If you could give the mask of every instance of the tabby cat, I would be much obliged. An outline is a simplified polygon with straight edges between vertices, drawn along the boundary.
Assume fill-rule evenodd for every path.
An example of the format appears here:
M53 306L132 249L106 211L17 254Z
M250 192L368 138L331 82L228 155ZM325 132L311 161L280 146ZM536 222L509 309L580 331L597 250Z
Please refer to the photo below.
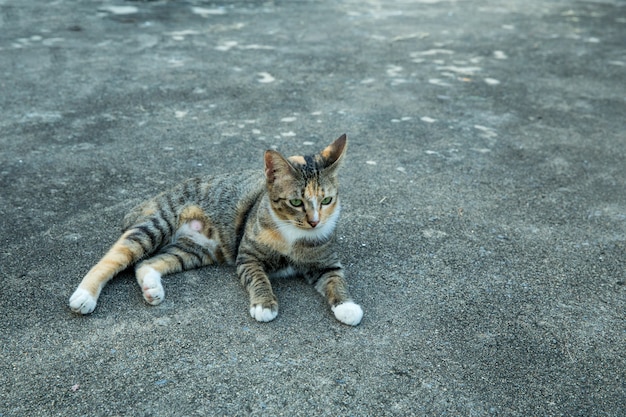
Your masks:
M362 308L351 300L343 275L343 268L333 247L334 233L340 210L338 191L337 171L346 149L347 139L345 133L317 155L284 157L274 150L265 151L265 175L256 171L246 171L234 174L192 179L137 206L124 218L122 235L107 253L87 274L69 300L70 308L77 313L88 314L94 310L103 286L118 273L134 264L136 277L147 303L155 306L164 300L164 291L161 276L212 264L234 264L241 283L247 289L250 299L250 315L259 322L272 321L278 315L278 303L270 282L271 277L302 276L325 297L338 320L349 325L359 325L363 314Z

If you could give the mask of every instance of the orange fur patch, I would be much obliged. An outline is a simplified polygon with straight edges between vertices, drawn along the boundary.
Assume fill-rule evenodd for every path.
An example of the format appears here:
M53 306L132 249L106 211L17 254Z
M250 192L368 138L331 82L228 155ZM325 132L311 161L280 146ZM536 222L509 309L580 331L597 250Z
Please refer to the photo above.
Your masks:
M330 145L325 148L320 154L325 160L332 160L333 162L340 158L345 150L346 142L347 138L344 134L336 140Z
M268 229L263 229L257 236L257 240L261 243L270 247L281 253L285 254L289 252L289 246L282 236L278 230Z
M302 165L306 165L306 162L303 156L292 156L288 158L288 160L294 163Z
M143 208L142 213L143 216L151 216L155 214L156 213L156 209L154 207L150 206L148 207Z
M88 275L83 280L80 285L80 289L81 288L88 291L91 295L96 296L99 294L101 287L102 284L103 286L103 282L99 280L95 279L90 279Z
M305 198L310 199L318 197L317 192L318 194L318 187L316 182L312 181L307 184L304 193Z
M169 261L160 257L159 259L149 263L149 266L157 271L162 274L167 274L173 271L182 268L174 258L170 258Z

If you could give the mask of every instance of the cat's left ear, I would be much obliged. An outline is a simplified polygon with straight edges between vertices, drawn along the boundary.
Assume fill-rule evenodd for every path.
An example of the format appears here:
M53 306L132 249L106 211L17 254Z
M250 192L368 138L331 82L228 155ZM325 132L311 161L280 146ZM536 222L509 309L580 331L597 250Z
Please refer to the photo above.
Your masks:
M324 162L324 169L335 170L339 165L345 153L347 146L347 137L345 133L337 139L323 150L320 154Z

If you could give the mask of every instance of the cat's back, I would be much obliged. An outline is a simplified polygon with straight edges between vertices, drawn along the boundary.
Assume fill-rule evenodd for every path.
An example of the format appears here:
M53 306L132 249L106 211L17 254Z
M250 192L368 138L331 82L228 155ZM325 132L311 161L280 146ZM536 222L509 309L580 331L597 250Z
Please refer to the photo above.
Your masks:
M211 220L222 228L237 222L237 218L251 210L266 190L263 172L259 170L245 170L235 173L229 173L191 178L141 203L130 211L123 220L123 230L127 229L143 219L154 216L169 218L173 223L177 223L176 219L180 213L190 206L196 206L202 209Z
M178 191L183 194L179 198L188 203L196 203L201 207L215 220L224 216L235 215L241 211L248 211L260 198L265 191L265 178L261 170L245 170L240 172L206 176L187 180L179 187Z

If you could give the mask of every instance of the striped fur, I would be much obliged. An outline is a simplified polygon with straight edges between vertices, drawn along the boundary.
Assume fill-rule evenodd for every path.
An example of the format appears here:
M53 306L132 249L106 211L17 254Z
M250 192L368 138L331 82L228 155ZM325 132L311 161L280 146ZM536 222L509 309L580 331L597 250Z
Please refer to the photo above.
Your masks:
M105 284L122 270L134 265L137 280L147 303L155 305L163 301L165 293L160 279L165 275L213 264L230 264L236 266L237 273L250 298L250 315L259 321L271 321L278 315L278 301L271 288L270 276L301 275L325 297L337 319L346 324L358 325L362 317L362 309L351 300L343 275L343 268L333 248L335 229L340 210L338 191L337 170L345 153L347 140L344 134L317 155L286 158L276 151L265 151L265 177L261 172L247 171L235 174L192 179L137 206L125 217L122 235L106 254L86 275L70 299L70 308L77 313L88 314L94 310L101 291Z

